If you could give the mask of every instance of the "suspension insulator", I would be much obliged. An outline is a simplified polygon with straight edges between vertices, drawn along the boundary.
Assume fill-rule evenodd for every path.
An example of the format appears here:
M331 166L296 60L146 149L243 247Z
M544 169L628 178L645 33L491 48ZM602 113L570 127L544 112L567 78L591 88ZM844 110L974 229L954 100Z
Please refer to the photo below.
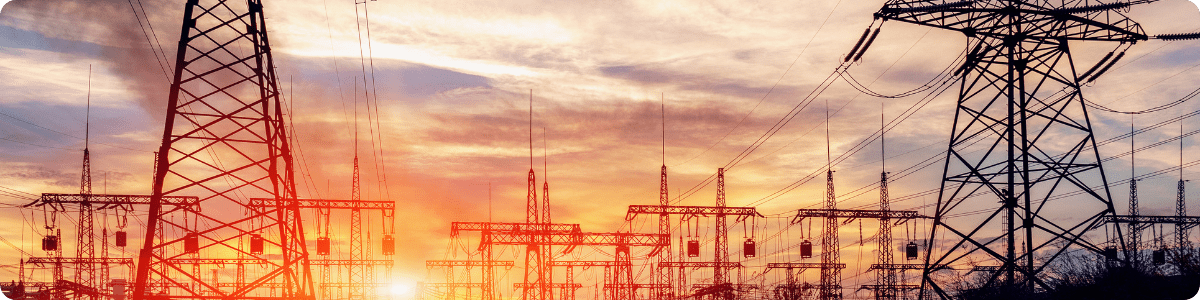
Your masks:
M1196 39L1200 38L1200 33L1184 33L1182 34L1169 34L1157 35L1156 38L1162 40L1172 41L1181 40L1187 40Z
M755 242L751 239L747 239L743 244L743 251L744 257L748 258L752 258L756 256L756 246Z
M264 253L264 246L265 242L261 235L257 234L251 235L250 250L251 254L260 254Z
M394 238L390 235L384 235L382 242L382 251L383 255L395 255L395 242Z
M691 240L687 242L687 246L686 248L688 257L698 257L700 254L700 248L699 241L695 240Z
M811 242L807 240L806 240L801 243L800 249L801 257L804 258L811 258L813 255L813 247Z
M854 56L853 61L859 61L871 45L878 35L880 31L881 27L878 27L873 33L867 41L859 52Z
M1165 250L1159 249L1160 250L1156 250L1152 251L1152 261L1154 265L1160 265L1165 264Z
M119 231L115 232L115 243L116 247L126 247L127 245L127 233L123 231Z
M326 237L319 237L317 240L317 255L329 255L331 247L330 246L330 238Z
M1078 80L1082 80L1087 78L1093 73L1108 62L1109 58L1110 60L1115 53L1116 52L1110 52L1106 55L1098 62L1093 66L1078 77Z
M867 38L871 30L868 27L863 33L859 40L856 43L850 52L845 56L844 62L848 62L851 60Z
M1090 82L1096 80L1100 76L1106 72L1122 58L1127 53L1121 52L1113 59L1106 65L1088 79L1086 82Z

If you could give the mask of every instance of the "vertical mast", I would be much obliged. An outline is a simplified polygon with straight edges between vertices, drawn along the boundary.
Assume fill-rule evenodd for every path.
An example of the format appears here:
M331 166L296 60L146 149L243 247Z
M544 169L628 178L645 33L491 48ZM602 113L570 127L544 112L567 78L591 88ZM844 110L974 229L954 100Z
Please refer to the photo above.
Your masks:
M1130 143L1131 171L1130 184L1129 207L1129 214L1135 217L1139 215L1138 191L1137 191L1135 140L1136 133L1133 121L1133 117L1131 115L1131 130ZM1128 226L1130 237L1129 248L1131 252L1130 257L1130 261L1135 268L1140 268L1140 256L1141 231L1140 233L1141 224L1137 222L1130 222Z
M1176 215L1182 217L1187 215L1186 203L1185 182L1183 175L1184 171L1183 159L1184 151L1184 134L1183 119L1180 117L1180 135L1179 180L1177 184ZM1188 234L1188 228L1182 224L1176 224L1176 245L1180 254L1187 255L1190 251L1190 244L1187 238Z
M85 145L83 156L80 193L83 200L80 204L79 211L79 219L77 225L77 248L76 257L80 260L91 260L95 258L95 247L94 243L95 237L93 228L94 224L94 210L90 202L90 197L93 193L90 160L90 100L92 68L89 64L87 101L85 123ZM97 264L89 263L79 263L75 265L75 282L87 287L98 287L96 282ZM95 299L95 295L89 294L83 294L80 299Z
M822 233L822 259L820 273L819 298L823 300L837 300L842 298L841 287L841 269L835 266L840 263L838 232L837 234L838 221L832 217L825 218L824 229ZM836 209L836 196L834 186L831 153L829 106L826 98L826 129L827 163L827 187L824 206L826 210L832 211Z
M890 210L890 203L888 185L888 173L886 170L886 142L885 138L886 128L886 123L884 113L884 104L881 102L881 129L880 134L881 156L880 193L880 210L886 212ZM891 221L886 215L878 221L880 225L877 244L879 255L878 263L885 266L889 266L893 264L893 255L891 247ZM897 299L897 287L896 272L893 268L885 267L877 270L877 280L876 284L881 286L875 290L876 292L876 299Z
M356 208L351 210L351 244L351 263L349 273L350 277L349 294L351 298L364 297L366 292L365 284L366 280L366 269L364 264L366 259L366 244L362 227L362 211ZM359 164L359 137L357 89L357 77L354 81L354 113L353 148L352 173L351 200L357 201L362 200L361 187L361 176ZM364 75L364 97L366 97L366 79Z
M670 261L671 249L669 241L670 231L671 233L669 214L664 213L659 215L658 233L669 238L667 244L657 258L658 274L655 284L665 285L669 286L672 276L672 268L668 267L661 267L662 263ZM667 167L665 164L665 93L660 96L660 117L662 128L662 162L660 178L660 194L659 203L662 208L663 212L668 211L666 207L670 205L668 188L667 173ZM668 288L654 289L658 292L657 299L662 300L668 299L672 291Z

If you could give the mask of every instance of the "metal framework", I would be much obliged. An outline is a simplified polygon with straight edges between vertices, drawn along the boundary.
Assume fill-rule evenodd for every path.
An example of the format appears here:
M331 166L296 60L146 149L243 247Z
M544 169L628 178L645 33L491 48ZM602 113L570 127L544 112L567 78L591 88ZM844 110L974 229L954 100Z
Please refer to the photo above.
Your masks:
M969 38L965 63L955 72L962 75L955 116L930 242L944 232L949 248L926 248L926 265L961 264L967 260L994 262L1004 270L989 277L986 286L998 286L1018 293L1032 293L1052 288L1044 282L1042 271L1071 248L1102 253L1102 249L1085 236L1087 230L1115 212L1086 109L1079 87L1102 74L1124 55L1123 51L1113 59L1111 53L1085 73L1077 73L1068 41L1099 41L1120 42L1123 48L1148 38L1139 26L1118 11L1133 4L1126 2L1104 3L1096 0L1046 1L1008 0L964 1L934 0L890 0L874 15L879 18L957 31ZM923 272L921 296L953 297L944 290L951 279L926 268ZM947 216L987 207L986 215L951 219ZM1068 213L1076 218L1068 220L1053 215ZM1034 253L1045 253L1045 259L1034 260Z
M475 261L453 260L430 260L425 262L427 267L468 267L491 266L511 267L515 264L511 261Z
M456 288L468 288L468 293L470 292L469 288L479 288L484 289L486 285L483 283L468 283L458 282L455 276L454 267L464 267L468 268L468 272L470 267L511 267L515 264L511 261L494 261L488 260L484 261L464 260L430 260L426 261L426 268L439 267L446 267L445 275L446 283L436 283L438 287L447 289L444 296L447 300L452 299L456 294ZM470 273L466 280L470 281Z
M94 209L88 195L92 194L92 188L90 154L88 147L90 136L90 66L89 69L88 115L85 127L85 147L83 153L80 194L85 196L78 205L79 211L76 234L77 239L76 248L76 258L81 259L95 259ZM98 266L89 263L76 264L75 277L75 283L90 288L96 288ZM97 293L82 293L78 299L97 299Z
M464 231L481 231L480 251L484 252L486 261L490 261L491 246L500 245L524 246L528 249L535 247L540 250L542 246L565 246L564 252L569 252L579 246L616 246L616 261L623 262L615 265L617 275L614 283L632 283L632 273L628 247L641 246L655 247L651 255L657 254L669 241L669 236L657 234L631 233L596 233L582 232L578 224L532 223L464 222L452 222L451 236L456 236ZM547 297L552 296L552 289L565 287L552 282L540 283L531 281L537 277L531 272L529 280L516 287L527 290L543 285ZM494 285L494 275L491 266L484 266L484 292L487 296L491 291L489 287ZM537 267L551 268L559 263L551 260L534 263L527 261L526 268ZM615 299L632 299L632 289L616 291ZM538 258L535 252L533 258ZM538 291L538 295L544 294Z
M379 210L389 210L394 211L396 207L394 201L378 201L356 200L318 199L284 199L288 201L296 201L297 208L310 209L356 209ZM275 206L275 200L267 198L251 198L248 206L259 208L269 208Z
M46 205L58 206L60 209L62 204L80 204L86 202L97 205L96 210L110 209L118 206L145 205L151 204L153 196L145 195L96 194L71 194L43 193L35 202L25 205L25 207L34 207ZM195 209L199 203L199 198L194 196L164 196L160 205L181 207L185 209Z
M845 219L840 223L845 224L857 219L875 219L880 221L881 234L878 241L880 254L878 265L892 265L892 260L890 232L890 227L913 219L929 217L920 215L915 211L904 211L888 210L888 206L884 205L882 210L856 210L834 209L799 209L791 224L799 224L806 218L824 218L827 223L834 222L836 232L837 219ZM875 299L896 299L899 292L905 288L897 282L895 269L877 269L877 283L870 288L875 294ZM840 295L840 286L836 284L826 285L826 278L835 272L827 271L822 273L822 283L817 287L838 287L839 293L827 290L824 297L833 298ZM821 265L837 265L838 263L827 262L823 261ZM886 198L886 184L880 197ZM837 268L824 268L821 270L837 270ZM795 282L789 282L789 286L797 286ZM887 286L895 286L897 289L888 289ZM882 180L886 181L886 172ZM838 247L832 247L836 253ZM823 251L829 251L823 246ZM886 203L885 199L880 203Z
M100 266L106 269L110 265L122 265L127 267L131 273L134 267L133 259L127 258L105 258L67 257L55 256L53 257L30 257L21 262L23 268L23 264L31 264L39 266L49 265L57 270L61 270L64 265L72 265L78 270L84 267L91 267L93 270ZM94 283L90 285L81 283L77 281L69 281L57 278L54 282L50 283L52 293L56 295L57 299L61 299L87 297L100 297L111 296L106 290Z
M1189 254L1191 246L1191 244L1188 238L1188 231L1190 228L1181 224L1176 224L1176 245L1180 252L1185 252L1182 254ZM1178 181L1176 203L1176 217L1186 217L1187 212L1186 205L1185 181L1181 179Z
M802 271L808 269L835 269L840 270L846 268L846 264L842 263L831 264L821 263L785 262L787 263L768 263L767 268L767 272L774 269L783 269L785 272L785 283L782 287L778 287L776 291L782 299L789 300L796 300L805 298L806 291L814 289L820 290L820 286L807 283L800 284L795 276L797 270Z
M486 240L491 237L491 232L547 232L551 234L577 234L582 232L578 224L544 224L522 223L480 222L453 222L451 226L451 237L456 237L463 231L479 232L484 233L481 238ZM483 271L482 296L484 300L490 300L495 299L495 274L493 266L483 266ZM492 262L492 243L481 242L479 246L479 250L485 262Z
M821 257L820 278L818 286L818 299L825 300L842 300L841 274L842 268L832 267L841 263L840 256L840 246L838 230L838 220L830 215L825 218L821 235L821 244L822 250ZM825 195L824 207L831 215L837 212L836 205L837 203L832 169L827 167L827 187ZM827 142L827 153L829 153L828 114L827 110L826 115L827 130L826 134ZM832 166L831 162L826 164Z
M657 267L651 283L664 286L664 288L653 289L653 293L652 299L659 300L665 300L673 298L675 294L671 289L671 284L673 276L672 272L673 268ZM663 114L664 122L663 128L664 136L663 164L661 167L660 182L659 205L664 211L670 206L667 166L665 164L665 101ZM670 215L666 213L659 213L658 233L669 236L671 232L670 219ZM657 263L670 262L671 246L669 242L656 257Z
M846 219L841 223L848 223L856 219L877 219L881 220L888 219L898 219L898 224L910 219L927 218L931 217L920 215L917 211L877 210L859 210L837 209L799 209L796 216L792 219L792 224L798 224L805 218L821 218Z
M153 197L146 195L92 194L90 188L86 187L78 194L44 193L36 200L23 206L27 208L49 207L56 211L68 211L67 206L78 206L81 214L77 226L77 247L81 248L76 257L65 260L61 263L52 264L55 279L52 283L63 282L63 264L75 264L76 279L73 283L93 288L103 292L108 280L108 265L116 262L107 257L107 230L104 230L101 257L97 258L94 254L94 246L83 246L87 242L93 241L94 236L90 237L94 224L89 221L96 210L117 209L127 211L134 211L133 205L149 205ZM198 198L187 196L164 197L164 205L179 207L186 210L195 210L198 206ZM83 297L93 297L93 294L77 293L73 295ZM59 246L56 256L61 256L62 245ZM90 168L85 156L85 171ZM89 256L86 248L92 248L93 254ZM83 182L88 184L91 179L85 176ZM55 296L63 300L66 295ZM133 264L130 260L131 274ZM63 242L60 235L59 243ZM90 280L98 277L100 280Z
M550 267L565 267L565 286L573 288L565 288L560 290L561 294L560 298L564 300L573 300L576 298L575 293L574 272L574 267L603 267L603 274L602 279L604 283L605 297L609 299L616 298L616 289L635 289L638 287L627 287L623 285L611 283L620 280L613 271L614 268L624 269L628 269L632 267L632 262L628 260L616 260L612 261L550 261Z
M356 156L354 162L354 173L352 181L351 200L337 199L283 199L287 201L294 201L299 209L316 209L324 218L324 224L317 224L323 228L328 239L328 224L332 210L349 210L351 214L351 252L351 258L343 264L325 264L310 263L310 265L320 266L321 284L331 283L329 278L332 266L344 266L349 268L349 289L351 297L364 297L369 294L377 294L372 285L367 283L375 283L373 267L378 266L392 268L393 263L382 264L378 262L391 260L375 260L371 258L362 230L362 216L363 210L377 210L382 212L382 220L385 230L390 228L394 222L394 214L396 206L394 201L375 201L361 200L360 183ZM261 209L273 207L276 200L268 198L251 198L248 206ZM334 298L329 289L322 289L322 299L329 299ZM321 260L329 262L328 255L319 255ZM357 261L363 263L352 263Z
M717 180L717 194L715 206L670 206L666 196L666 169L664 166L662 174L662 180L659 205L630 205L626 215L626 220L631 221L639 215L659 215L660 227L660 235L664 228L669 235L669 225L662 225L665 218L670 215L682 215L686 218L701 216L713 216L716 221L714 259L710 262L673 262L665 261L660 258L659 263L658 277L667 276L666 280L670 279L668 272L661 269L665 267L669 268L680 267L687 264L700 264L714 269L713 284L729 283L727 267L719 267L727 265L729 259L728 250L728 229L726 217L731 216L736 217L738 222L751 217L764 217L753 207L727 207L725 201L724 168L718 169ZM675 294L680 295L685 284L683 270L679 269L679 282L674 286L677 290ZM719 295L724 299L729 299L733 297L733 293L723 293ZM663 292L657 292L658 296L663 298ZM660 256L669 255L665 253Z
M45 257L29 257L23 262L27 264L32 264L40 266L45 265L52 265L57 263L78 265L91 264L95 265L104 264L113 264L133 266L133 260L130 258L67 258Z
M447 300L455 295L455 288L462 287L470 288L477 287L487 291L484 295L492 294L494 286L489 286L483 283L465 283L459 282L455 279L453 267L486 267L483 271L485 278L492 267L510 267L514 266L514 262L510 261L495 261L488 259L479 261L469 260L430 260L426 261L426 267L447 267L446 272L446 282L438 287L447 288L446 294ZM485 300L492 299L484 297ZM436 284L442 284L444 283L433 283Z
M276 75L261 1L188 0L185 6L162 140L157 161L144 245L140 251L131 299L222 299L270 297L275 293L265 288L268 284L281 284L282 298L314 298L314 289L297 202L296 193L292 159ZM186 269L170 261L186 257L263 259L268 261L261 272L246 275L246 286L227 289L216 286L203 279L207 273L197 265ZM198 195L201 209L189 211L165 204L163 198L182 194ZM240 247L242 240L262 241L272 249L259 253ZM261 208L248 206L252 197L275 199L272 207ZM167 287L160 291L151 291L147 285L161 281Z
M1194 216L1160 216L1138 215L1110 215L1100 218L1104 223L1123 224L1143 223L1146 224L1172 224L1190 229L1200 225L1200 217ZM1092 228L1099 228L1104 225L1097 225Z

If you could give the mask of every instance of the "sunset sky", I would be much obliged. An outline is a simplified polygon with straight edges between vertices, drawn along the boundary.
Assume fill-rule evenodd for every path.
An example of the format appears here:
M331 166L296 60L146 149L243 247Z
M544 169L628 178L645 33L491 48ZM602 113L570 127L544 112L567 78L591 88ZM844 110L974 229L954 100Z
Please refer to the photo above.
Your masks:
M265 0L267 26L298 144L301 197L349 198L355 104L358 108L365 199L397 201L397 282L427 281L424 260L448 258L450 221L524 221L526 174L530 168L529 94L532 89L533 162L539 183L548 177L554 222L582 224L587 232L615 231L623 225L627 204L657 204L665 118L665 163L669 168L672 197L679 197L740 155L832 73L885 0L709 1L406 1L369 1L370 49L366 49L364 7L349 0ZM52 0L13 0L0 13L0 185L0 236L38 256L41 224L32 224L34 212L11 207L29 202L22 193L78 193L90 64L91 68L91 146L94 188L97 193L150 194L153 154L161 140L171 70L159 61L174 61L184 1ZM769 225L785 221L797 208L818 208L824 192L825 100L829 102L832 155L843 155L880 128L880 112L890 121L926 94L887 100L866 95L839 80L786 126L726 172L729 206L756 205ZM1200 41L1150 41L1134 45L1119 64L1083 91L1085 98L1116 110L1137 111L1188 96L1200 83ZM967 45L963 34L897 22L885 22L878 39L849 73L878 93L896 94L921 86L947 68ZM906 175L890 184L893 199L939 187L941 160L908 175L907 169L945 151L954 111L954 88L887 133L887 171ZM879 198L873 189L881 171L879 142L874 142L833 167L843 208L874 208ZM1200 8L1186 0L1166 0L1132 7L1127 14L1151 35L1200 31ZM1172 214L1178 171L1140 181L1143 214ZM1137 153L1137 172L1142 175L1180 165L1179 143L1174 142ZM1092 125L1100 142L1129 132L1130 115L1093 111ZM1116 43L1072 43L1077 68L1089 68ZM1134 116L1138 128L1200 109L1192 100L1167 111ZM1138 148L1181 135L1178 122L1136 136ZM1130 178L1128 155L1104 163L1110 182ZM0 280L13 279L19 254L7 246L0 253ZM712 184L678 201L684 205L713 205L715 190ZM1128 138L1100 146L1101 158L1129 152ZM911 198L892 204L897 210L936 202L936 195ZM364 74L374 82L371 118L361 92ZM1184 163L1198 160L1196 138L1185 138ZM1127 185L1111 187L1119 213L1126 208ZM651 232L655 226L645 216L632 223L636 231ZM857 225L846 225L843 244L858 242ZM1196 117L1184 121L1184 133L1200 129ZM1198 168L1184 170L1184 179L1195 179ZM858 248L842 257L855 264ZM793 190L789 185L816 175ZM1200 199L1191 185L1189 199ZM740 227L730 238L740 241ZM868 223L867 236L878 226ZM150 50L160 44L165 54Z

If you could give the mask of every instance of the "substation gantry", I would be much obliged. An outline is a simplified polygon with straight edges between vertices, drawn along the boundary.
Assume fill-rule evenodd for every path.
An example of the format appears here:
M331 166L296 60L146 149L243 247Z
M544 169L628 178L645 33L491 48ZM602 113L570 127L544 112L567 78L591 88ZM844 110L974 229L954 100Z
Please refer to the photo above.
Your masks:
M336 298L342 298L341 289L349 288L349 296L354 298L377 294L378 282L374 277L374 267L385 267L385 277L389 277L395 261L390 258L395 252L395 241L389 229L394 229L395 210L396 206L394 201L349 200L343 199L284 199L288 201L294 201L299 209L315 209L320 215L319 225L328 233L329 229L328 225L333 210L351 211L351 236L350 240L351 252L351 260L329 260L332 240L326 235L317 238L316 254L320 259L310 261L310 265L320 267L321 275L317 287L323 299L335 299L333 291L335 288L339 291ZM383 227L385 231L381 241L381 253L386 257L382 260L370 259L367 241L363 239L362 216L363 211L381 211ZM332 282L330 277L334 266L345 267L349 269L347 281L342 285L328 285ZM269 209L275 205L275 200L267 198L251 198L248 206L255 209Z
M430 260L426 261L426 268L441 267L446 268L445 277L447 282L441 283L421 283L422 287L418 289L418 294L423 295L424 290L428 288L440 289L445 289L445 300L451 300L455 297L457 288L467 288L468 296L466 299L470 298L469 294L472 288L487 289L490 294L494 286L486 288L483 283L470 283L470 268L477 267L486 267L489 273L491 267L503 267L510 268L514 266L514 262L510 261L495 261L488 259L482 260ZM454 271L455 267L466 267L467 283L460 282L454 277L456 273Z
M809 298L810 291L815 290L819 290L819 286L808 283L800 283L796 277L797 274L809 269L845 269L847 264L841 263L830 265L822 263L787 262L783 263L768 263L766 268L768 272L775 269L780 269L785 271L785 284L781 286L776 286L774 292L778 298L788 300L796 300Z
M897 264L893 262L891 252L890 227L898 225L910 220L927 217L919 215L917 211L894 210L817 209L799 209L791 224L799 224L806 218L819 218L827 220L840 220L841 225L848 224L857 219L872 219L880 221L881 231L878 263L870 265L869 271L877 271L877 284L860 286L860 289L867 289L873 291L878 299L896 299L901 291L910 287L898 283L896 271L923 267L923 264ZM829 276L833 270L845 269L845 263L824 261L827 256L822 255L823 262L815 264L802 264L795 266L780 263L776 268L789 269L788 278L793 278L790 269L798 269L813 268L830 271L822 272L822 276ZM827 278L823 277L820 284L815 286L818 290L827 291L821 299L828 299L840 293L834 294L833 290L841 291L840 283L835 283ZM834 244L829 247L822 246L823 251L840 251L840 245ZM905 251L915 254L915 244L908 244ZM788 280L788 287L800 287L798 283ZM791 295L799 295L794 291L790 291ZM835 285L826 288L827 283ZM836 234L836 225L832 233ZM822 236L827 235L822 231ZM910 259L915 256L909 255Z
M456 236L463 231L476 231L481 232L480 250L483 254L484 261L491 261L491 247L500 245L524 246L528 248L544 246L565 246L564 253L568 253L578 246L616 246L615 263L611 266L615 270L611 276L612 283L607 285L611 299L623 300L633 299L634 289L631 266L630 247L653 247L652 255L656 254L669 240L668 236L656 234L630 233L596 233L582 232L578 224L534 223L462 222L453 222L451 236ZM572 290L567 298L574 298L573 290L582 287L574 284L556 285L547 278L541 283L527 281L520 283L514 283L514 287L524 290L536 289L550 293L555 288ZM494 285L493 266L483 265L485 297ZM541 264L548 267L561 264L554 261L545 261ZM571 266L571 262L563 262L561 266Z
M147 195L93 194L85 186L83 194L44 193L35 201L23 206L25 208L48 208L54 212L67 211L71 208L78 208L80 215L76 229L77 245L80 249L74 258L62 258L63 245L61 232L43 237L42 249L51 253L51 257L33 258L25 263L47 264L51 266L53 275L51 285L55 299L66 299L87 298L112 294L111 290L106 288L110 280L109 265L124 265L128 260L128 266L132 268L134 263L128 258L108 258L108 233L106 228L102 229L102 248L100 257L96 257L92 240L95 238L92 217L96 211L114 210L118 212L118 230L113 233L115 247L126 248L128 241L128 233L123 229L127 223L126 214L135 210L134 206L150 205L152 197ZM162 204L185 210L197 210L199 198L191 196L162 197ZM75 293L74 296L58 293L60 286L65 293L69 286L86 286L97 293ZM65 281L64 265L75 265L76 276L74 281ZM85 154L85 166L89 164ZM83 184L88 184L90 180L85 179ZM93 251L87 251L87 247L91 247ZM63 285L68 282L75 285ZM85 173L90 168L85 167Z
M677 269L678 278L675 284L670 284L666 281L659 283L659 290L675 286L674 295L683 295L686 282L685 268L713 268L713 280L710 286L695 286L707 295L717 295L721 299L733 299L735 290L748 288L748 286L734 286L729 277L729 270L742 268L740 263L730 261L728 246L728 230L727 217L736 217L735 223L744 221L752 217L764 217L753 207L726 207L724 168L719 168L717 175L717 193L715 206L671 206L665 201L666 185L666 169L664 165L662 175L662 187L660 205L630 205L626 215L626 220L632 220L639 215L656 215L660 217L659 235L669 235L669 227L665 224L669 215L681 215L685 218L705 216L713 216L715 223L714 257L712 261L704 262L675 262L661 259L657 265L657 274L669 274L670 269ZM689 256L699 256L699 241L689 241L688 247ZM749 247L754 247L753 241L746 241ZM667 257L670 253L659 253L660 257ZM664 292L659 291L658 296L665 297Z

